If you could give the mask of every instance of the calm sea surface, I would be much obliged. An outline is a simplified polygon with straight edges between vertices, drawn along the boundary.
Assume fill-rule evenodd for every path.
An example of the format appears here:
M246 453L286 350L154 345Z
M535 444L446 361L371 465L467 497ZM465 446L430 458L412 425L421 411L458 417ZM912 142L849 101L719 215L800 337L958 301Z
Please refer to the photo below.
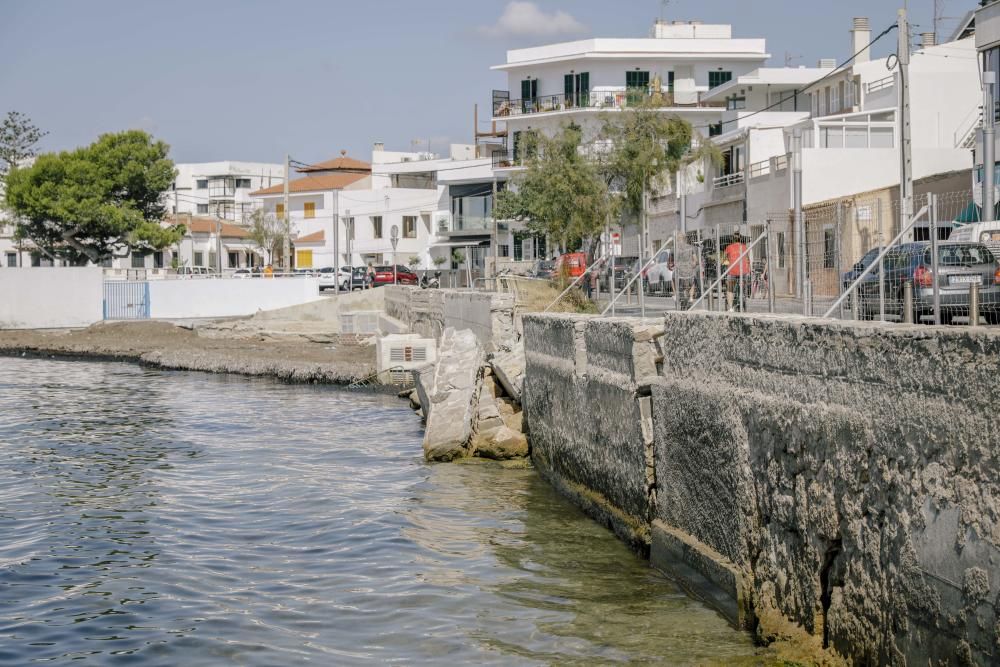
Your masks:
M506 469L496 464L426 465L421 458L421 425L404 403L394 398L245 378L150 370L127 364L0 358L0 665L48 664L237 665L470 664L724 664L755 654L748 638L653 571L613 537L555 494L532 470Z

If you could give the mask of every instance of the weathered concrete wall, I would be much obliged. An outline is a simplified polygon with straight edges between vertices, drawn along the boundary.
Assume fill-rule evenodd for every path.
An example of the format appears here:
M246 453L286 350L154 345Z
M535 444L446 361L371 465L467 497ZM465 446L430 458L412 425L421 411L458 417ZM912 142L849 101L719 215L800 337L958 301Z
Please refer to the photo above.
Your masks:
M412 332L439 340L445 328L466 329L471 330L487 352L495 352L513 333L513 298L507 295L458 290L436 289L424 289L402 286L388 286L378 289L385 291L384 302L387 315L409 325Z
M101 267L63 267L59 268L29 268L0 271L0 329L18 329L86 327L103 319L103 275Z
M642 420L634 406L642 398L641 382L614 401L598 368L636 364L636 347L588 346L638 323L562 316L526 316L524 405L536 464L548 476L577 484L576 495L598 494L617 511L631 515L641 511L642 483L647 484L653 561L686 577L711 596L737 621L750 625L780 613L832 648L862 664L927 664L996 664L1000 659L1000 466L996 417L1000 332L826 322L780 317L668 314L664 326L662 370L651 384L653 429L651 472L636 465L643 447ZM581 374L579 360L603 357L620 357Z

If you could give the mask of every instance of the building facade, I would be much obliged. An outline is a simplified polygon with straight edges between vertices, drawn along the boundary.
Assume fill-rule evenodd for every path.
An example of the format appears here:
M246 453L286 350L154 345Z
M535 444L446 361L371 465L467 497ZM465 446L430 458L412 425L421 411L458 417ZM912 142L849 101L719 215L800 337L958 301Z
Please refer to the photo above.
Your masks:
M231 161L202 163L180 163L175 165L176 177L165 197L165 204L169 213L217 217L236 224L243 224L245 215L254 207L252 192L283 183L285 168L281 164Z

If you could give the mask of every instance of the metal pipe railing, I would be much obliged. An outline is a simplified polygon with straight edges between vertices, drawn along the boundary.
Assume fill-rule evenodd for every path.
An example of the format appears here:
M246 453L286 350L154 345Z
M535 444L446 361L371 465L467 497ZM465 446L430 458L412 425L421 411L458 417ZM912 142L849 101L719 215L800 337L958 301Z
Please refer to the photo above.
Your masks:
M601 313L603 317L615 304L618 298L624 293L628 293L632 284L634 283L636 279L641 277L646 269L655 262L655 258L659 253L659 249L636 273L626 284L621 291L616 294ZM614 273L613 261L612 260L610 281L613 286L615 279ZM660 249L661 250L669 245L673 246L673 238L669 238Z
M743 261L749 254L753 248L767 236L766 230L756 238L737 259L735 263L731 263L723 273L710 285L688 309L690 311L695 309L704 299L706 294L721 284L722 280L724 280L736 266L741 265ZM742 290L739 298L743 299ZM716 251L718 254L718 247Z
M844 299L854 292L864 279L873 271L875 267L880 266L884 258L892 248L896 246L906 233L908 233L916 223L928 210L928 206L925 205L918 211L893 239L890 243L886 245L868 267L863 270L848 289L844 291L828 310L824 313L823 317L828 318L839 308Z

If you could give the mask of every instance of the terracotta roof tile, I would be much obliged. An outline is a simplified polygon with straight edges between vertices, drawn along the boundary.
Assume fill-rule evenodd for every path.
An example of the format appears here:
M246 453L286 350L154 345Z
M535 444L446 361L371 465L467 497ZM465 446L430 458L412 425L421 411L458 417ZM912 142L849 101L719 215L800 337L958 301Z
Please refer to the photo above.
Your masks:
M325 243L325 234L324 229L316 232L294 239L294 244Z
M356 171L371 172L371 164L367 162L344 156L312 165L296 169L296 171L304 173L328 171Z
M369 176L369 173L353 172L335 172L331 173L320 173L289 181L289 193L295 193L317 191L338 190ZM278 195L283 193L283 184L279 184L253 192L251 196Z
M182 224L188 227L191 233L197 233L214 234L217 227L217 221L213 218L198 217L192 216L190 219L186 216L180 215L167 219L168 224ZM222 222L221 232L223 238L248 238L250 234L247 230L231 223L226 222Z

